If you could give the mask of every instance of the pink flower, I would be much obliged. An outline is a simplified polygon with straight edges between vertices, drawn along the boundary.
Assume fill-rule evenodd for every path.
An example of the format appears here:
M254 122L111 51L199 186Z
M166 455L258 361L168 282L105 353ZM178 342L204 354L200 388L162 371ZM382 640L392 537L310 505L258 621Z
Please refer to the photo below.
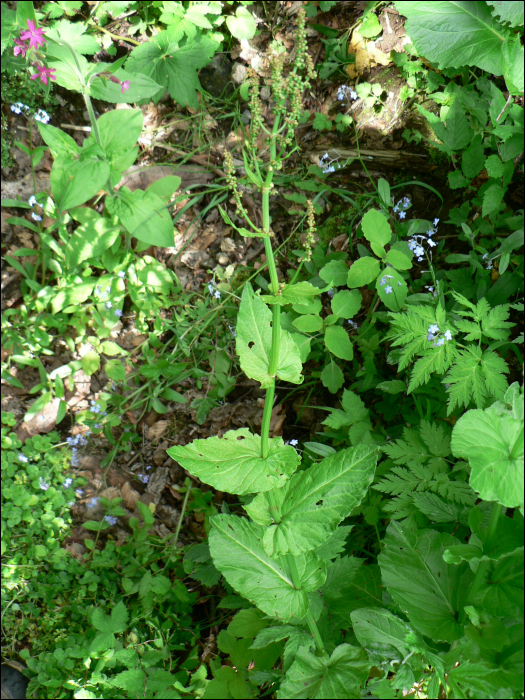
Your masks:
M131 83L129 82L131 81L125 81L121 83L121 92L122 94L127 90L129 89Z
M56 80L56 78L53 74L57 69L50 69L43 66L38 66L37 69L38 73L30 76L31 80L36 80L34 79L40 78L42 82L46 85L48 84L47 78L49 77L52 80Z
M19 37L23 40L29 40L31 48L37 48L47 42L43 37L44 31L40 28L36 28L35 22L28 19L27 22L28 30L22 31Z
M20 55L21 53L22 57L26 57L27 46L24 42L19 39L15 38L14 41L16 45L13 50L13 54L16 56Z

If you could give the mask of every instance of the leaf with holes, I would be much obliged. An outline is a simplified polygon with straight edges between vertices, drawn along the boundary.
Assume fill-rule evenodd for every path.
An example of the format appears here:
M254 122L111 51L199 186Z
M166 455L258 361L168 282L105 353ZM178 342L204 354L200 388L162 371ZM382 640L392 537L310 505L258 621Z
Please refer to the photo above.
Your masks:
M187 446L174 446L167 451L171 458L177 460L182 467L201 480L219 490L242 495L281 487L297 468L301 460L293 447L285 445L281 437L270 439L268 458L261 457L261 436L251 434L247 428L234 431L228 431L222 438L214 437L197 440Z
M346 449L330 455L304 472L297 473L281 488L273 490L271 494L259 494L246 509L251 518L260 525L267 526L263 540L265 550L269 555L306 552L319 546L327 539L339 524L361 501L374 476L377 459L377 448L373 446L362 446Z
M286 566L276 559L269 558L262 545L264 529L258 525L238 516L219 515L211 518L212 526L209 537L210 549L215 565L221 572L232 587L241 595L256 605L266 614L286 622L293 617L302 618L307 613L309 605L308 592L316 590L323 585L326 578L325 563L311 551L294 558L301 585L301 591L296 589Z
M274 379L268 372L269 368L272 342L272 313L260 298L254 294L252 286L248 283L244 286L237 322L237 334L236 351L240 358L240 364L242 369L249 378L257 380L261 383L262 388L267 388L272 385ZM300 385L303 380L301 375L302 365L299 350L290 334L281 328L280 334L279 357L276 374L279 379Z

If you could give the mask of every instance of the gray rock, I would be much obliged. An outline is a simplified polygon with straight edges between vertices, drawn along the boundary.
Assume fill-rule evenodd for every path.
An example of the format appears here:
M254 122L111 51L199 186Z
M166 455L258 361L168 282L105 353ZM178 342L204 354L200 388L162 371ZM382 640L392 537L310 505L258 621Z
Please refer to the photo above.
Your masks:
M243 83L246 77L247 73L247 69L243 64L239 63L235 63L232 70L231 75L231 80L236 83L239 84Z
M263 86L260 91L260 98L262 101L266 101L269 99L270 95L270 90L267 86Z
M241 120L245 125L249 124L249 123L251 119L251 114L250 110L246 109L242 114L241 116Z

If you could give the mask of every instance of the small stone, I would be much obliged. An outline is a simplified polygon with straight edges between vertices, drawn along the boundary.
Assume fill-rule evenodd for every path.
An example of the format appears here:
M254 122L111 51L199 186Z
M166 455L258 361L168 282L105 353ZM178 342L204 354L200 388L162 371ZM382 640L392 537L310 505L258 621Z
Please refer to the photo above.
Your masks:
M245 125L249 124L249 123L251 119L251 114L250 110L246 109L242 114L241 116L241 120Z
M247 73L247 69L243 64L239 63L235 63L232 69L231 76L231 80L236 83L239 84L243 83L246 77Z
M270 97L270 90L267 86L263 86L260 91L260 99L263 101L267 101Z
M220 253L217 257L217 262L222 266L227 266L229 262L229 258L224 253Z

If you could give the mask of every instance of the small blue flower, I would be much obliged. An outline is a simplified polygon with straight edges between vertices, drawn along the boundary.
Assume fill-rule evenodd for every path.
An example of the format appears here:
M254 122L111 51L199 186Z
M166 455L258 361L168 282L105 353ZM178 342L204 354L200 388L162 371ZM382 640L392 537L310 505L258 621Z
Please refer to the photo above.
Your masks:
M330 298L333 298L334 294L334 289L332 288L328 290L327 293Z
M149 470L153 467L150 466L146 466L146 470Z
M138 474L138 478L140 479L142 483L147 484L149 480L149 476L148 475Z
M32 211L31 216L35 221L40 222L42 221L42 217L37 214L33 212Z
M107 522L111 525L115 525L117 522L118 518L110 515L106 515L104 519Z
M88 508L94 508L97 504L99 499L95 497L91 498L88 504Z
M79 489L81 488L75 490L75 492L76 496L80 498L83 494L84 493L83 489Z
M73 482L73 479L69 477L65 479L63 486L66 489L70 487Z
M388 285L390 286L385 287L385 294L390 294L394 291L393 290L392 286Z
M406 212L402 211L398 212L398 214L400 219L405 219L406 216Z
M433 324L429 326L428 331L429 334L433 334L434 335L439 332L439 327L437 324Z
M298 440L296 439L291 439L288 443L289 445L294 446L294 447L298 445Z
M41 490L47 491L49 487L49 484L46 482L44 480L41 476L39 479L39 486Z
M19 461L26 463L29 461L27 457L23 454L22 453L18 453L18 457Z
M430 237L427 241L428 245L431 247L435 247L437 245Z
M122 271L121 271L117 273L117 276L121 278L121 279L125 278L126 274L126 272Z
M353 330L357 330L359 326L358 325L355 321L348 319L347 321L350 326L351 329Z
M35 120L46 124L50 121L50 117L44 110L40 109L35 113Z
M114 313L117 317L122 317L123 313L121 310L117 309L116 309Z
M35 206L37 203L36 197L35 196L31 196L28 201L29 205L31 206Z
M112 303L113 302L109 301L105 303L105 308L107 309L111 309L112 307Z
M435 344L434 342L434 346L440 347L440 346L444 345L444 341L445 342L444 338L440 338Z
M445 340L448 341L452 340L452 334L450 330L447 330L444 335Z
M440 220L439 218L435 218L433 222L434 227L435 225L436 227Z

